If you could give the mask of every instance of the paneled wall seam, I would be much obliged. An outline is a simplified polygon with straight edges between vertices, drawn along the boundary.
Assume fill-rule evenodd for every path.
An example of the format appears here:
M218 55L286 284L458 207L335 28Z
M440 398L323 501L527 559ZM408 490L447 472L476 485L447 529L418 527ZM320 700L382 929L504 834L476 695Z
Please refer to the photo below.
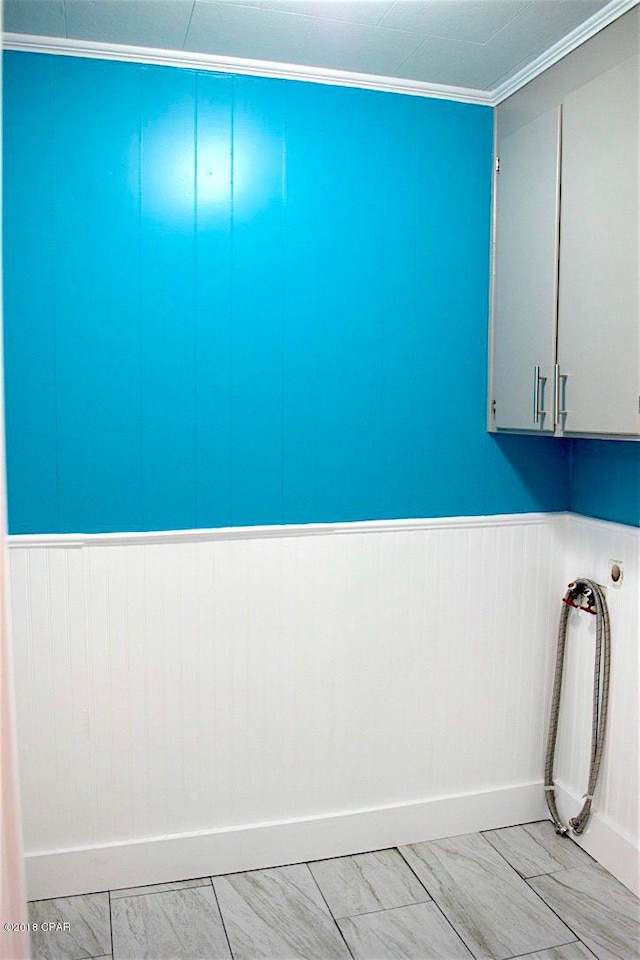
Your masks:
M229 238L228 247L229 251L226 275L229 293L227 308L228 317L226 326L227 334L228 368L227 381L229 394L232 398L235 373L234 337L235 311L235 301L232 294L235 265L235 201L236 179L235 123L236 77L231 77L229 81L229 184L228 193L229 199L228 226ZM235 427L234 420L234 404L230 399L226 412L227 434L224 452L226 459L226 494L221 508L221 516L233 517L233 496L234 450L233 439Z
M139 513L142 527L144 527L144 491L145 487L143 447L144 439L144 432L142 415L143 405L143 385L142 381L143 359L142 318L143 302L142 253L142 195L143 143L142 129L143 99L142 72L138 82L138 101L139 123L138 146L138 166L137 187L138 195L137 210L139 227L138 232L138 268L137 272L138 304L137 318L138 322L138 373L139 389L138 393L139 413L139 429L138 433L139 449Z
M193 438L193 453L194 471L193 484L194 514L196 525L199 514L198 493L198 395L198 298L197 291L198 269L198 187L199 155L198 151L199 137L199 78L197 73L194 78L194 99L193 106L194 128L194 159L193 182L193 245L194 267L192 276L193 288L194 331L193 336L193 367L194 371L193 392L193 408L192 415L194 427Z
M59 438L58 348L57 323L58 307L57 286L58 282L57 257L57 153L56 145L57 139L57 114L58 110L57 99L58 86L57 81L57 64L54 60L52 67L53 109L53 133L52 156L53 173L52 182L52 195L53 271L52 303L54 332L53 343L54 401L55 458L56 488L56 515L57 528L61 530L60 487L60 461ZM11 512L11 500L8 508ZM4 215L3 217L3 231L4 229Z
M195 75L194 121L194 128L195 141L194 160L194 189L193 194L194 254L195 266L193 275L194 287L193 291L195 320L193 352L194 376L194 407L193 411L194 429L194 445L193 454L195 466L194 489L194 506L196 525L200 514L199 491L198 437L199 433L198 400L200 374L198 361L199 353L199 342L198 338L199 324L199 306L197 286L199 271L199 246L197 240L199 231L198 212L199 172L199 111L198 107L200 95L199 75ZM190 15L193 16L193 8Z

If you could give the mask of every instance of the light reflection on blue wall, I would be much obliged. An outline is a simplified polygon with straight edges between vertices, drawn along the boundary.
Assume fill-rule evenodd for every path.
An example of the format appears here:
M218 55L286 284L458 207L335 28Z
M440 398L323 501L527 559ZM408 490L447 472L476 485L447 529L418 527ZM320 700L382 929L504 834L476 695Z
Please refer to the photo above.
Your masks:
M242 176L236 163L232 171L232 159L224 145L215 142L203 145L203 152L207 153L206 168L200 172L197 185L197 204L211 206L228 203L232 185L237 193L242 190L243 176L246 181L246 168Z
M171 217L186 212L197 214L204 206L226 206L231 202L232 189L236 197L247 182L247 171L252 162L247 149L234 156L228 143L202 137L198 143L197 159L194 150L194 139L186 137L178 141L172 136L172 124L167 123L166 136L162 138L162 123L160 122L158 133L162 154L162 162L158 165L156 190L147 194L149 209L159 216Z

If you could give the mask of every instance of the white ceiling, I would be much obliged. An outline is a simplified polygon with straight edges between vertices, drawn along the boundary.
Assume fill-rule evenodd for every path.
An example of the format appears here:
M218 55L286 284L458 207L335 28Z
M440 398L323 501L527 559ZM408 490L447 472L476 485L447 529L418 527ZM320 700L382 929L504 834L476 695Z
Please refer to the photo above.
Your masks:
M398 0L178 0L4 0L4 32L139 46L291 64L488 91L495 90L603 9L622 5L619 0Z

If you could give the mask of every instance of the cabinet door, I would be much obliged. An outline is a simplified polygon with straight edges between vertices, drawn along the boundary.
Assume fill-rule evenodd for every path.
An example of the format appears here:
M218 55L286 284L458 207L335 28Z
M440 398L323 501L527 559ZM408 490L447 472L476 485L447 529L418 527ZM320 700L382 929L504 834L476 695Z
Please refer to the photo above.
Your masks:
M640 350L638 217L639 181L638 58L631 57L565 98L563 112L562 178L558 357L561 373L566 376L560 398L567 411L560 419L565 432L628 435L639 434Z
M559 177L560 108L554 108L518 130L499 143L499 172L496 178L497 193L493 343L493 399L495 403L494 425L498 429L525 430L543 433L553 432L553 381L556 341Z

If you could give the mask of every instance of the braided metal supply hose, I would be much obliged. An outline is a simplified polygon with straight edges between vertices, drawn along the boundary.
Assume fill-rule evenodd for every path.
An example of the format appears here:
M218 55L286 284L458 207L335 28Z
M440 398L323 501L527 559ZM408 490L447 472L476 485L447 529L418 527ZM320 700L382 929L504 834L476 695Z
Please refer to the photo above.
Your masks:
M591 752L588 785L583 806L577 815L568 821L575 835L580 835L584 830L589 817L600 766L605 737L609 684L611 639L608 609L602 589L596 582L581 578L571 584L564 598L558 631L556 665L544 771L546 800L557 834L568 835L569 829L560 818L556 805L553 772L563 675L567 628L571 608L578 605L573 601L578 597L588 598L589 605L595 609L596 621L596 635L594 668Z

